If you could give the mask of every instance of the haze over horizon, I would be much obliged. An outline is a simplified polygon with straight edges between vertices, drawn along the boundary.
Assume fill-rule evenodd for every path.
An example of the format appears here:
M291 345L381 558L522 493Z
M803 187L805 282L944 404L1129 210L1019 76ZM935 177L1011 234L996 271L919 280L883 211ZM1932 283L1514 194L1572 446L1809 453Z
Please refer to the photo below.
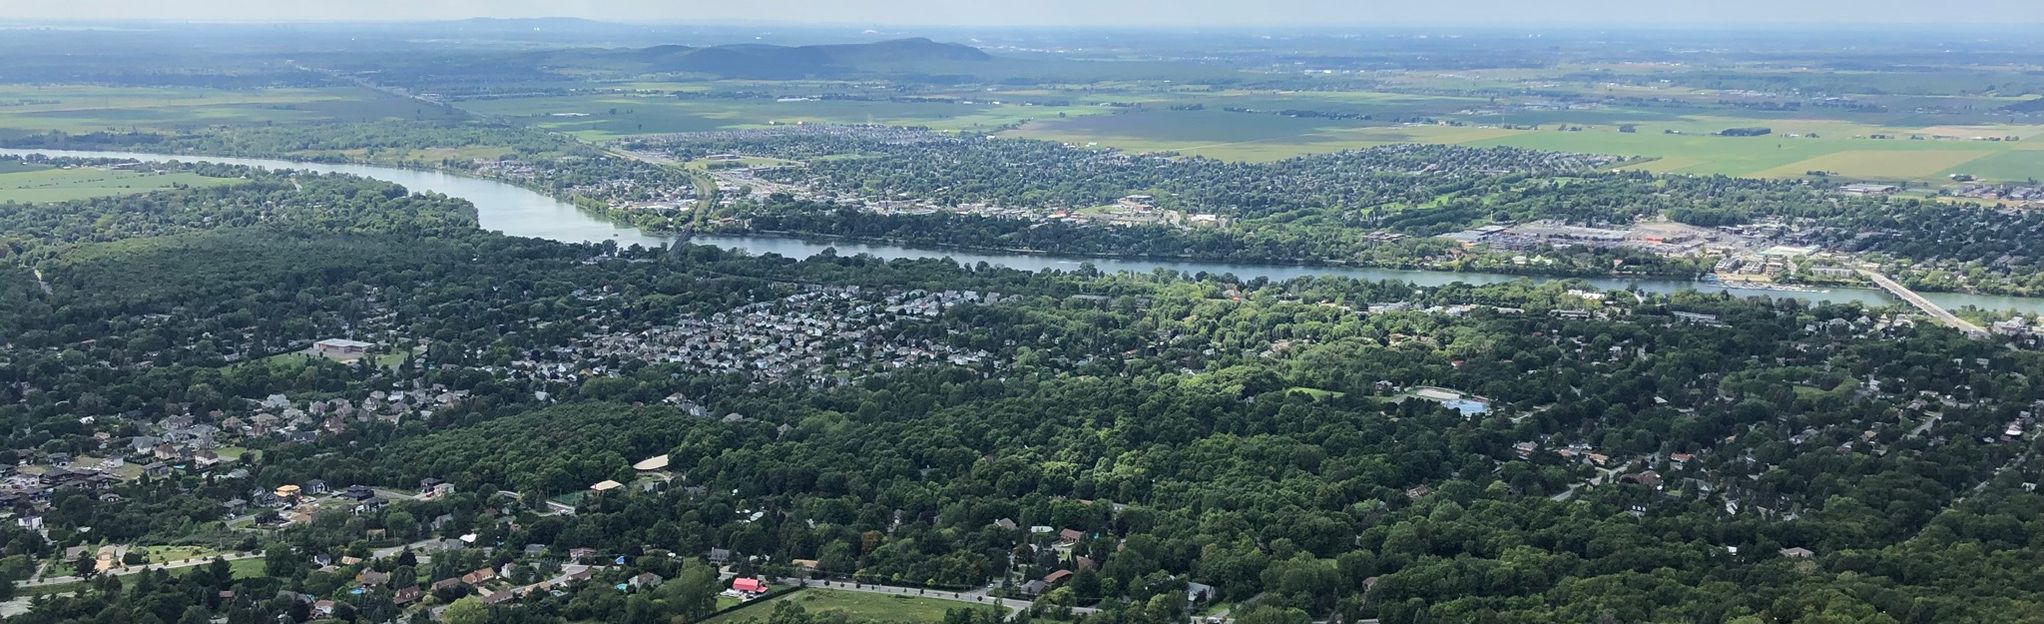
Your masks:
M1324 0L1274 0L1257 4L1228 0L1051 0L1027 3L982 3L947 0L757 0L745 3L641 0L448 0L442 1L362 0L346 3L277 3L254 0L197 0L172 4L148 0L79 0L63 3L0 1L6 19L13 21L152 20L257 22L362 21L422 21L479 18L575 18L628 23L770 23L834 25L1089 27L1116 26L1139 28L1427 26L1786 26L1885 26L1910 25L2006 27L2013 24L2044 23L2044 4L2025 0L1956 0L1934 3L1905 0L1671 0L1655 3L1626 0L1445 0L1430 3Z

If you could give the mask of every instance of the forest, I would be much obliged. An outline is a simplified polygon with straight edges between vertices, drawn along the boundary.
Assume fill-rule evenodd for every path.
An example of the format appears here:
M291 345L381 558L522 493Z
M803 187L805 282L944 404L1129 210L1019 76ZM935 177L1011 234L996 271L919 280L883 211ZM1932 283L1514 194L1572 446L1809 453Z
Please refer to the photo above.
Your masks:
M87 580L70 596L42 597L21 622L247 622L314 619L425 621L432 607L461 622L701 621L718 586L712 558L741 575L825 577L934 591L984 588L1032 603L1016 619L1167 623L1225 604L1239 621L1532 622L1867 622L2020 621L2036 608L2039 513L2033 440L2003 430L2032 422L2044 357L1868 308L1697 294L1597 293L1566 283L1437 287L1319 277L1278 283L1220 275L1052 273L830 254L800 261L696 246L650 249L511 238L478 230L466 203L341 176L222 171L250 183L8 211L11 256L42 270L2 272L0 421L16 463L98 453L186 417L246 449L240 462L53 492L42 518L50 533L0 532L0 572L49 561L71 547L116 542L207 544L261 560ZM989 356L844 373L835 384L792 384L693 372L670 360L574 347L589 335L661 331L683 319L745 319L809 294L855 287L887 293L984 291L1002 297L947 308L888 331ZM363 401L392 388L425 388L462 399L423 413L310 422L311 436L249 428L264 400ZM312 481L404 492L425 481L450 484L452 494L361 508L223 510L226 499ZM542 581L586 565L590 580L506 602L455 580L487 566L515 585ZM333 334L370 339L398 358L347 362L272 358ZM859 619L779 608L737 612L771 623ZM1473 414L1424 398L1442 389L1483 402ZM657 590L614 590L643 573L670 579ZM669 458L659 479L631 465L655 454ZM397 592L427 587L415 607L396 603ZM592 493L606 479L631 487Z

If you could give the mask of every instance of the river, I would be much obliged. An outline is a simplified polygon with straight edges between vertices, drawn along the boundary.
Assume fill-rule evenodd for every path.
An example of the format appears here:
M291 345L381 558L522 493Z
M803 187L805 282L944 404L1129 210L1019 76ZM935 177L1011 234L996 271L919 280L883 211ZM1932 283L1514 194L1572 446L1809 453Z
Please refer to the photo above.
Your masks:
M674 237L613 224L551 197L512 184L436 171L353 164L310 163L271 159L167 155L130 152L0 149L0 155L43 154L54 157L107 158L159 162L205 162L354 175L397 183L413 191L430 191L469 200L477 207L481 227L506 234L568 242L616 241L620 245L661 246ZM981 263L1025 270L1072 270L1087 262L1104 272L1150 272L1158 267L1189 274L1202 272L1278 280L1319 275L1336 275L1368 280L1399 280L1427 287L1454 283L1487 284L1526 279L1543 281L1551 278L1482 273L1177 260L1086 258L1014 253L944 250L841 241L814 241L778 236L695 236L690 242L762 254L770 253L802 259L832 247L844 255L868 254L883 258L947 257L966 265ZM1883 291L1855 288L1833 288L1821 293L1732 288L1686 280L1591 278L1583 280L1597 288L1614 290L1635 287L1644 292L1667 293L1688 289L1724 291L1739 295L1884 305L1899 302ZM2044 315L2044 299L1955 293L1920 293L1933 302L1950 309L1971 307Z

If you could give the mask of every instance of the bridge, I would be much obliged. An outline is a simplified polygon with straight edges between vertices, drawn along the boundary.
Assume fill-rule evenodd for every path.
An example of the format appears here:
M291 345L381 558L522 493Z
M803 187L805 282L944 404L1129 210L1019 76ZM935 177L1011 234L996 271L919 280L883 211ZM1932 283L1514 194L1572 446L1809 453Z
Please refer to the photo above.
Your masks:
M1977 325L1960 318L1904 286L1882 274L1865 269L1858 269L1859 273L1872 281L1882 289L1916 307L1942 324L1956 329L1973 337L1983 337L1988 335L1987 331Z

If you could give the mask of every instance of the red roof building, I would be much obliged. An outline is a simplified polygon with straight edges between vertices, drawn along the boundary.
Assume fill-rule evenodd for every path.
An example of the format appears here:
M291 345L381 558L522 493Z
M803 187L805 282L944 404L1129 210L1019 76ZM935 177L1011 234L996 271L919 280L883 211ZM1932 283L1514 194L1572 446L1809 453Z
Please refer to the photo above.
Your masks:
M767 591L767 587L765 582L756 578L745 578L741 577L733 580L731 587L734 590L749 593L761 593Z

